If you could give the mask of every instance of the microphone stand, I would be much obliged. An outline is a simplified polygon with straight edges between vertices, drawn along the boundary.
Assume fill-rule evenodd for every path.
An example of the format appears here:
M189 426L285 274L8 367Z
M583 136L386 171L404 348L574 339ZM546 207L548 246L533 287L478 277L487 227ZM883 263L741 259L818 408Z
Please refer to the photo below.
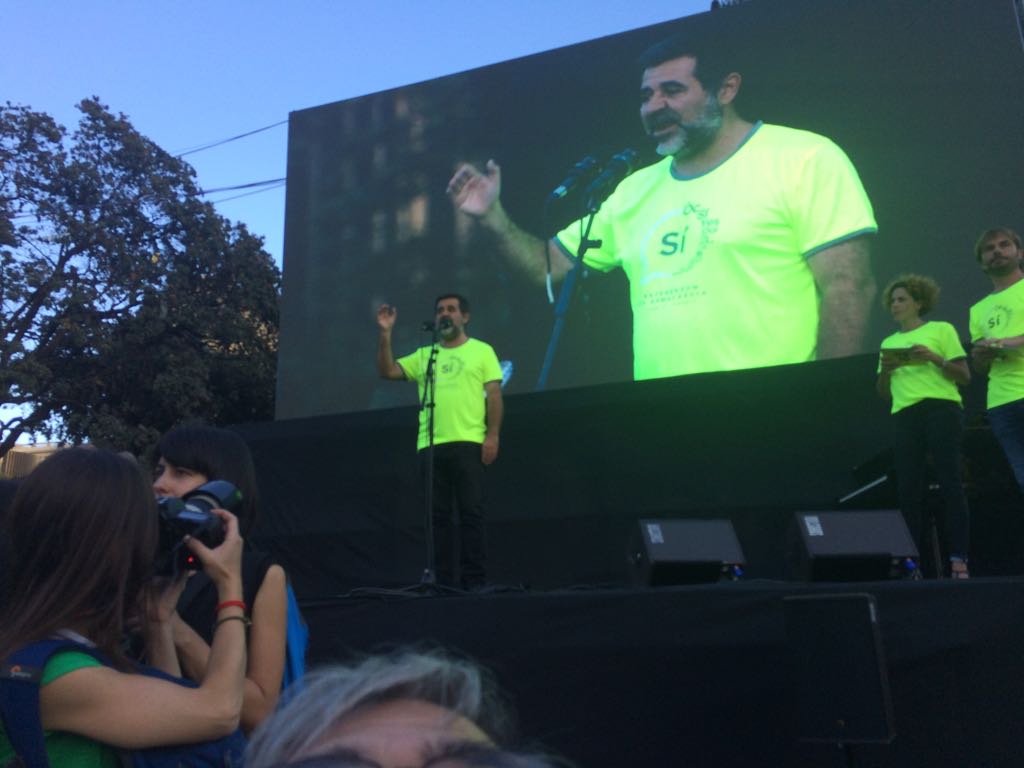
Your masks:
M593 205L588 200L585 229L571 268L565 276L554 311L554 325L540 373L534 391L542 391L546 389L548 379L560 338L578 281L582 281L584 268L583 258L590 248L600 247L602 241L588 239L595 216L601 204Z
M635 169L639 155L635 150L628 148L612 157L595 179L588 184L582 196L582 215L576 218L581 221L586 217L586 223L581 225L583 232L572 269L566 275L555 310L555 323L535 390L540 391L545 389L559 339L577 283L577 278L585 275L583 261L588 249L601 246L601 240L590 240L589 236L596 214L605 200L612 194L619 183ZM567 181L548 198L548 202L565 197L560 191L571 182ZM548 292L550 301L551 268L549 260L548 267ZM579 168L587 161L582 161L575 168ZM549 209L545 205L545 219Z
M436 387L436 362L439 351L439 328L435 325L432 330L432 343L425 375L423 392L420 407L421 412L426 410L426 419L428 440L425 477L425 515L426 565L421 576L420 585L431 589L437 585L433 517L434 485L434 463L435 459L434 438L435 391Z

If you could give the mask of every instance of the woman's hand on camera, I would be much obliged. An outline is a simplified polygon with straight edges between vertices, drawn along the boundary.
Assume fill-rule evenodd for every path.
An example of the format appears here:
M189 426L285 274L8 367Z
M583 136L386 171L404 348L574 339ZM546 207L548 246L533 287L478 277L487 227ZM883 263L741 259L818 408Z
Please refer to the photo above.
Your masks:
M195 538L187 538L185 543L201 562L204 571L217 586L220 593L232 592L232 597L241 595L241 561L243 542L239 532L238 521L234 515L224 509L214 509L210 511L222 519L224 527L224 541L216 547L211 549Z

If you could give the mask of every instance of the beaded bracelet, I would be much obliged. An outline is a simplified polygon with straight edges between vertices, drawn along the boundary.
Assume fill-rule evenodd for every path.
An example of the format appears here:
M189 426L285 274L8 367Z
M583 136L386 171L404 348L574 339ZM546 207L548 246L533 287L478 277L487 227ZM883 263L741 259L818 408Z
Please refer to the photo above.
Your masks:
M234 615L221 618L216 621L213 626L214 633L218 627L222 624L229 621L236 620L243 622L244 626L247 628L251 625L251 621L248 617L241 615Z
M230 600L219 603L216 607L215 613L219 613L223 609L229 607L238 607L245 611L247 607L245 602L241 600Z

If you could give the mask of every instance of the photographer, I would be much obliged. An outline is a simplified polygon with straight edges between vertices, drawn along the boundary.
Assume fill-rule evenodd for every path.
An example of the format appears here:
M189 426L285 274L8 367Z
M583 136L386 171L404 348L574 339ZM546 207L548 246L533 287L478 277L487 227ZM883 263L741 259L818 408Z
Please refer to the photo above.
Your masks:
M10 586L9 598L0 608L0 660L57 637L72 646L52 653L31 687L38 696L38 722L45 731L45 753L52 765L99 766L118 765L118 751L197 744L228 736L238 728L246 663L245 618L237 603L241 596L241 539L236 518L222 509L213 512L224 521L224 542L212 550L194 539L186 543L216 587L222 608L211 648L209 671L194 688L157 676L127 659L121 648L126 626L141 624L147 639L147 659L159 670L175 677L180 674L172 645L173 607L181 583L165 590L151 579L158 538L155 502L142 471L129 461L108 451L74 448L56 452L23 481L4 522L11 553L7 576ZM0 765L14 757L11 741L29 731L24 722L36 713L19 711L6 722L11 731L0 729ZM9 663L4 665L4 698L18 685L25 691L25 669Z
M158 497L181 497L211 480L225 480L235 485L243 495L237 512L241 533L246 536L254 525L258 509L258 493L253 462L247 445L239 435L229 430L202 425L188 425L175 428L164 435L157 445L153 489ZM246 549L242 557L243 600L251 610L251 626L248 641L248 660L241 724L247 734L275 710L281 688L285 662L287 616L286 573L267 556ZM195 680L202 679L211 661L210 652L218 601L215 587L204 574L198 573L190 577L178 606L178 617L174 623L174 642L185 676Z

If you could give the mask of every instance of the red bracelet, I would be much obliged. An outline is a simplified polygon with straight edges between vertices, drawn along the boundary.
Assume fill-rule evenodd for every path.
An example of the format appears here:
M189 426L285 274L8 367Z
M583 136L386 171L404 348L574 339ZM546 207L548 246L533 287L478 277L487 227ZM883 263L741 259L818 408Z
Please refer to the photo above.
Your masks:
M238 607L245 611L246 609L246 605L244 601L240 600L231 600L222 602L216 606L215 612L218 613L223 609L230 607Z

